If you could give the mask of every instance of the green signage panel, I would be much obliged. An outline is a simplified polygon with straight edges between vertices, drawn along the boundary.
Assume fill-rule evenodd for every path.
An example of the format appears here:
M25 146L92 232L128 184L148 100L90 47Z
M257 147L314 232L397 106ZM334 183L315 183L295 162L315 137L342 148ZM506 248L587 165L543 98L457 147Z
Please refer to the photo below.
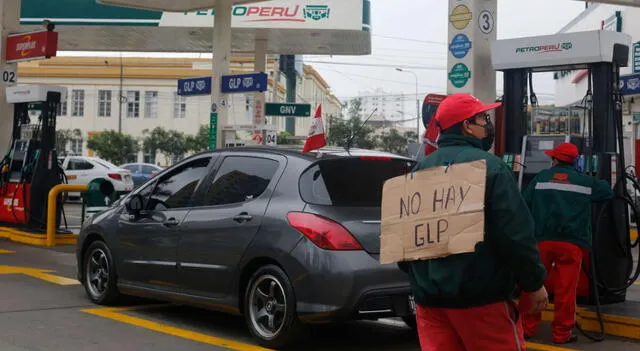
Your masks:
M218 113L213 111L210 115L210 120L209 141L209 150L216 150L217 142Z
M294 117L310 117L311 113L311 104L298 104L276 103L266 103L265 114L267 116Z
M633 64L632 62L633 73L640 73L640 43L634 43L633 46Z
M452 68L448 75L448 77L454 87L459 88L464 87L471 78L471 73L469 69L465 64L461 63L456 63Z

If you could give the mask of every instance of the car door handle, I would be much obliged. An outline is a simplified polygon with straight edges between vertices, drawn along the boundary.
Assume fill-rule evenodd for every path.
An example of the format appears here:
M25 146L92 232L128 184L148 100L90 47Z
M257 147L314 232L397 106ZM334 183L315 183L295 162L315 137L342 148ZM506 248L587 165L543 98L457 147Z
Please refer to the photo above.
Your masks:
M253 217L247 213L245 212L244 212L237 215L234 218L233 216L233 220L239 223L244 223L242 222L250 221Z
M177 226L179 223L177 219L173 218L169 218L162 224L167 227Z

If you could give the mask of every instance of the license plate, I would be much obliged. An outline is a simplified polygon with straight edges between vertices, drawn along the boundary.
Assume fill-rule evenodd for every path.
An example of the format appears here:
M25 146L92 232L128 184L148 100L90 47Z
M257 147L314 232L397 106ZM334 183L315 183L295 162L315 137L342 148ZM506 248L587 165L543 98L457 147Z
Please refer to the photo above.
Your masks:
M412 314L416 314L416 307L415 300L413 296L414 295L409 295L408 300L409 308Z

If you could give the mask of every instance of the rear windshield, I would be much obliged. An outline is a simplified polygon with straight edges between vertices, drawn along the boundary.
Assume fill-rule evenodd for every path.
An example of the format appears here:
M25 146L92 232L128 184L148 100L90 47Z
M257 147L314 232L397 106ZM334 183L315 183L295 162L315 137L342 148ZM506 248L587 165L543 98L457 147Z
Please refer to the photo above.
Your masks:
M319 161L301 175L299 185L302 198L307 203L319 205L328 205L346 207L380 207L381 201L383 184L388 179L405 174L411 170L415 163L411 161L402 160L343 158Z

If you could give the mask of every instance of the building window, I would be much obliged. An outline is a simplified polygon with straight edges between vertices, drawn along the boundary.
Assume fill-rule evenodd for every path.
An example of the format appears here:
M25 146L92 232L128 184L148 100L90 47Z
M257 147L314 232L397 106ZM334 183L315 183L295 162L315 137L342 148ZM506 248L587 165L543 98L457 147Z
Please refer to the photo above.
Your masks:
M72 90L72 116L75 117L80 117L84 116L84 101L85 95L84 90Z
M127 102L127 117L130 118L139 118L140 114L139 112L140 108L140 92L138 91L128 91L126 96Z
M111 107L112 91L108 90L98 90L98 117L111 117Z
M158 104L158 92L156 91L146 91L145 94L145 113L144 117L147 118L157 118Z
M71 140L70 141L70 146L71 154L75 156L82 156L83 154L83 140L81 139L73 139Z
M186 116L186 98L183 96L181 96L176 93L174 93L174 118L185 118Z
M68 112L67 110L68 108L67 99L60 101L56 112L58 116L67 116Z

